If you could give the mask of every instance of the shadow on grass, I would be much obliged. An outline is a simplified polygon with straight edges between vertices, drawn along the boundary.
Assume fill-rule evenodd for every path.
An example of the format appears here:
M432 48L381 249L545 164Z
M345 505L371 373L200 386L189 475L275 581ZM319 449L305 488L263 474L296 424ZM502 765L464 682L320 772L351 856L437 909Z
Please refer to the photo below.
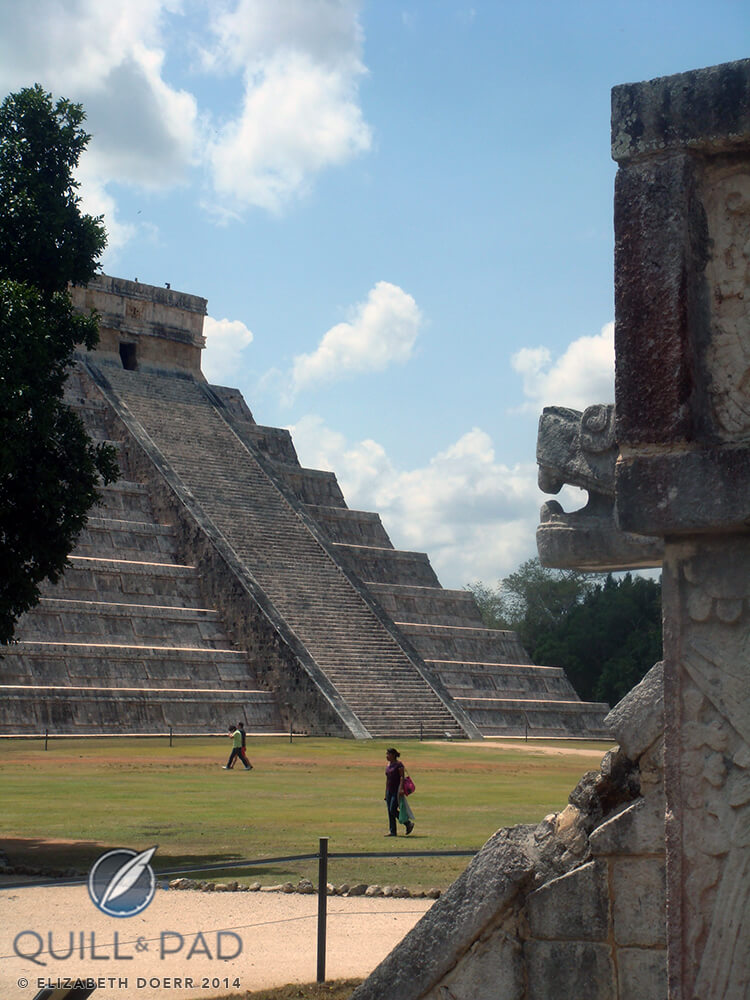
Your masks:
M110 844L98 841L63 841L38 838L4 838L0 843L0 848L6 855L10 866L14 868L22 866L54 872L73 870L83 873L88 871L96 860L105 852L125 845L119 844ZM153 867L157 878L161 873L171 872L176 874L184 872L194 878L204 878L208 880L229 879L252 881L261 876L280 879L297 876L297 870L286 867L261 863L241 868L219 866L240 860L236 855L218 853L213 854L173 854L154 857Z

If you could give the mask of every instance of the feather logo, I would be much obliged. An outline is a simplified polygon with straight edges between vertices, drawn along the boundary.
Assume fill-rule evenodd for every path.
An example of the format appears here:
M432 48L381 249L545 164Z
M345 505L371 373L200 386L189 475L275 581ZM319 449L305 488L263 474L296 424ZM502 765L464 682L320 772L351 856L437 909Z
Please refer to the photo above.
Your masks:
M150 866L150 862L157 848L156 846L139 853L126 849L118 849L107 853L99 858L89 874L88 886L91 899L99 909L112 916L124 917L134 915L144 909L151 901L154 894L156 882L154 874Z

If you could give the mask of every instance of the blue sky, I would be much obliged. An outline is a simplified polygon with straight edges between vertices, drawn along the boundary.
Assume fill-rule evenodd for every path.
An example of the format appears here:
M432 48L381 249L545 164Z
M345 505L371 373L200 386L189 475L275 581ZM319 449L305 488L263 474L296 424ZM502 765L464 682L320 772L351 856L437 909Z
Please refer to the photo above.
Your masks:
M745 0L702 2L495 2L355 0L65 0L0 1L3 18L0 52L2 94L36 82L85 105L93 137L79 176L86 210L104 214L111 241L103 262L105 272L207 297L205 372L210 381L241 387L258 423L291 427L302 464L336 471L350 506L380 512L396 546L428 552L444 586L496 581L532 554L539 504L534 460L537 416L546 404L584 405L612 399L613 245L609 107L611 86L748 57L750 10Z

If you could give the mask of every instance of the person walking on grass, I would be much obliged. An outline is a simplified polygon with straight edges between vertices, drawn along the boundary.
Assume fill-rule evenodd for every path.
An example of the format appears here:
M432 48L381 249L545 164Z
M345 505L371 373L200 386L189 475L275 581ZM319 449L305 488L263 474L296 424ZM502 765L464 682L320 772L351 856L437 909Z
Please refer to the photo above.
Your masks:
M233 769L235 758L241 757L242 739L242 735L240 729L233 724L229 724L228 730L232 739L232 749L226 765L223 766L223 769Z
M248 758L246 752L246 740L247 738L244 723L240 721L238 728L241 734L241 747L239 756L243 763L246 770L250 770L253 767Z
M399 814L400 801L404 796L404 783L405 771L403 763L399 760L400 754L395 748L390 748L386 750L387 765L385 771L386 780L385 795L389 821L389 833L384 836L393 837L397 836L397 821ZM414 827L413 821L407 820L405 824L406 828L406 835L410 834Z

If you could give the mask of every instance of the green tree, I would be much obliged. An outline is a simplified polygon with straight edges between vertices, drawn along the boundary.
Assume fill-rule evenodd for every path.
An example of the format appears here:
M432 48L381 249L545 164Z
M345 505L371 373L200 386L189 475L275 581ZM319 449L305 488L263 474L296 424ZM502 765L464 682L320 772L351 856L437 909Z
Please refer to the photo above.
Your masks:
M39 600L41 581L59 579L89 510L98 498L98 483L114 481L118 474L114 449L91 442L80 420L63 402L64 385L76 345L93 348L98 341L97 318L74 313L68 290L69 283L86 283L95 273L107 239L101 219L82 214L73 172L90 137L80 127L85 118L82 106L53 98L38 85L8 96L0 106L0 643L11 642L18 617Z
M563 666L570 680L582 698L615 704L633 687L662 655L661 586L658 581L628 574L617 580L610 573L602 585L593 588L571 612L560 626L543 636L536 649L540 662Z
M519 635L533 659L540 638L564 619L594 584L595 576L574 570L553 569L544 567L536 557L526 561L513 573L503 579L500 584L500 596L506 620Z
M495 629L512 629L506 617L506 610L499 589L491 587L479 581L468 584L465 589L471 592L478 607L485 627Z
M492 589L480 583L468 587L477 598L486 627L510 628L516 632L535 663L562 667L581 698L616 704L661 656L661 586L657 581L628 574L621 578L550 569L541 566L538 559L530 559Z
M510 629L517 632L523 644L533 658L536 646L541 636L567 615L570 610L594 584L595 576L572 570L561 570L544 567L536 557L527 560L513 573L501 580L495 589L480 582L470 584L465 588L475 596L485 627Z

